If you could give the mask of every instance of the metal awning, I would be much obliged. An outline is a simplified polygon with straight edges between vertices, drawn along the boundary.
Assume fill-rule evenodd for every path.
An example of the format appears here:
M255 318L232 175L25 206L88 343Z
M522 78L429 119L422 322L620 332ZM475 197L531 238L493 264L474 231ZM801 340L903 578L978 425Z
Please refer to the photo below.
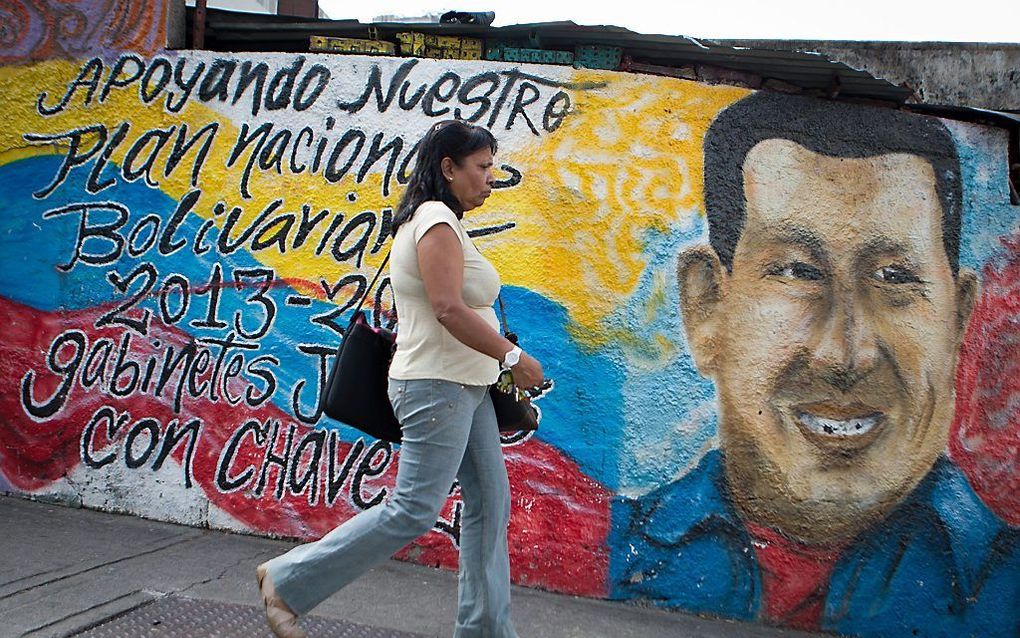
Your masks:
M871 100L901 104L911 96L911 91L815 53L739 48L684 36L640 34L617 26L586 26L567 21L514 25L498 27L458 24L420 23L362 23L356 20L309 19L284 16L243 13L209 9L206 32L206 49L227 51L308 51L309 35L322 35L353 38L368 38L371 30L380 38L395 41L397 33L411 30L423 33L474 37L492 40L520 42L524 46L569 50L579 43L619 47L636 63L663 67L708 66L757 76L762 81L773 79L788 83L807 93ZM194 12L188 10L189 31Z

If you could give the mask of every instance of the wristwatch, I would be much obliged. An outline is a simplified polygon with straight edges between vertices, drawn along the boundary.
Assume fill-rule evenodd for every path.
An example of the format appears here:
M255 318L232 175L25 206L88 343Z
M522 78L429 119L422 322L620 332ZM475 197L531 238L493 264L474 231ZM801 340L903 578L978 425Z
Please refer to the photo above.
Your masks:
M509 369L516 365L519 361L523 350L519 346L515 346L505 354L504 359L500 366L504 369Z

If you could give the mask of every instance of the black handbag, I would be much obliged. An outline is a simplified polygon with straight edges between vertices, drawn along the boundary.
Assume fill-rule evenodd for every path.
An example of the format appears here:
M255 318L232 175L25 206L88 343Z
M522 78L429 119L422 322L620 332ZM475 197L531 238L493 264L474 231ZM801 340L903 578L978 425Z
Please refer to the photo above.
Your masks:
M388 372L395 347L395 333L386 329L373 327L368 321L362 308L389 259L388 253L372 282L366 289L345 331L322 397L322 410L328 416L343 422L375 438L394 443L401 442L402 433L388 396ZM538 426L537 411L526 394L512 387L512 376L507 369L500 374L500 381L489 388L499 430L503 432L524 432L536 430ZM508 329L501 296L499 302L502 328L507 339L517 345L517 336Z
M324 413L378 439L396 443L401 440L401 430L388 396L388 372L395 345L395 335L392 331L373 327L367 320L362 308L389 259L388 253L374 279L366 289L345 331L322 397L322 408Z

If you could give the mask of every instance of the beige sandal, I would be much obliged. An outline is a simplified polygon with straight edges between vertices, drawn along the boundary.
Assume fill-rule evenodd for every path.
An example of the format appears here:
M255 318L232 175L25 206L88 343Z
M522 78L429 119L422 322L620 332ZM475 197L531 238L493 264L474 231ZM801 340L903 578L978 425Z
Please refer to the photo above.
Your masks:
M275 593L275 589L265 563L256 568L257 581L265 608L268 624L275 635L279 638L307 638L306 634L298 625L297 617L290 609Z

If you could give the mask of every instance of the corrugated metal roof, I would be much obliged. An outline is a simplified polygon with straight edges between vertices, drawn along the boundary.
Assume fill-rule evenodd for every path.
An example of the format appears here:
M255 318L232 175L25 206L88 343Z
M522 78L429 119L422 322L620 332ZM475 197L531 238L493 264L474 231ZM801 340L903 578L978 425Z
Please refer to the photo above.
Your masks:
M424 33L478 37L488 40L530 43L524 46L569 50L579 43L623 47L625 59L633 60L637 69L647 72L656 70L668 74L682 74L684 68L721 69L746 74L760 81L777 80L790 84L806 93L846 99L869 100L902 105L912 94L911 90L816 53L735 47L685 36L642 34L611 25L587 26L568 21L513 25L498 27L464 24L416 23L362 23L356 20L307 19L288 16L252 14L209 9L207 22L206 49L229 51L307 51L310 35L367 38L371 28L382 39L396 41L396 33L411 30ZM991 118L1000 126L1015 127L1017 122ZM944 107L941 114L950 118L953 107ZM190 35L193 10L188 9L188 31ZM722 82L735 79L723 76Z
M920 104L909 104L906 108L911 111L939 117L943 117L989 125L1020 131L1020 112L1000 111L962 106Z
M817 54L731 47L683 36L641 34L616 26L583 26L569 21L514 25L499 27L457 24L417 23L362 23L356 20L307 19L283 16L240 13L211 9L207 13L206 48L227 51L307 51L309 35L368 38L369 27L376 29L380 38L395 41L395 33L410 30L426 33L479 37L488 40L529 42L541 48L571 50L578 44L593 44L622 47L625 54L638 63L665 67L710 66L787 82L803 90L829 94L838 88L839 96L901 103L910 96L910 91ZM194 11L188 11L189 33Z

